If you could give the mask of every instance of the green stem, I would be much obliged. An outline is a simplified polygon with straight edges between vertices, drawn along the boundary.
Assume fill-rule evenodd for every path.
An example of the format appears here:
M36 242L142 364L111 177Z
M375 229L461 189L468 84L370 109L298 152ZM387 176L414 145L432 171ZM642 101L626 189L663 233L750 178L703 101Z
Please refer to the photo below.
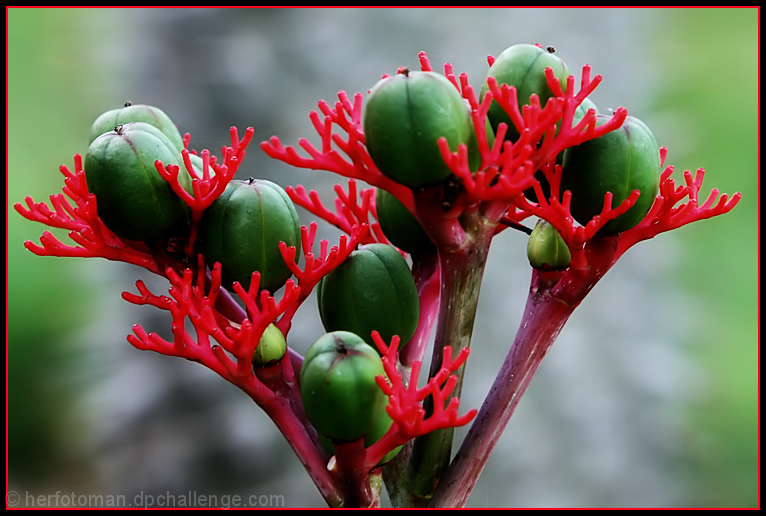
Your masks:
M431 368L429 377L433 376L441 369L444 347L450 348L454 357L464 348L469 347L478 303L480 286L493 229L480 214L474 213L461 220L467 237L459 249L439 249L441 287L439 313ZM415 440L407 470L397 484L397 489L391 489L398 494L391 502L398 506L423 507L427 506L443 474L450 462L453 436L453 428L433 432ZM458 383L451 397L459 397L464 373L464 366L456 372ZM429 397L423 405L428 414L432 411L432 401Z

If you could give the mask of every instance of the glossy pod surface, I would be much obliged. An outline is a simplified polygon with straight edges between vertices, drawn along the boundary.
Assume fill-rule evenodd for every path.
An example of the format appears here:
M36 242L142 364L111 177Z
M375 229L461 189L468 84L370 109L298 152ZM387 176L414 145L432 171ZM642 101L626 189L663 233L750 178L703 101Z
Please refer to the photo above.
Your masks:
M413 188L428 186L439 182L450 176L451 172L442 158L437 142L440 137L446 138L450 149L455 152L460 144L469 145L473 134L473 126L463 98L452 83L443 76L433 72L408 72L382 79L370 91L363 119L363 126L367 148L373 160L382 173L395 181Z
M417 327L419 315L419 304L416 286L406 261L393 246L382 244L369 244L356 250L338 267L320 281L317 294L320 316L326 331L346 330L357 334L369 344L375 346L370 333L376 329L387 344L395 334L399 336L403 347L413 335Z
M92 125L89 135L89 143L93 142L97 137L106 132L113 131L116 126L136 122L142 122L153 126L162 132L179 152L184 149L182 137L172 120L160 109L152 106L141 104L135 104L108 111L99 116Z
M139 122L118 126L118 131L110 131L99 136L90 144L84 160L85 175L89 191L96 195L98 214L108 228L120 237L131 240L148 241L155 238L173 235L184 235L188 228L190 212L188 206L173 191L170 185L158 174L154 162L160 159L166 166L170 164L180 165L182 157L165 135L153 126ZM184 187L189 188L188 174L179 174L179 179Z
M300 380L301 399L308 419L320 434L334 441L352 441L362 438L374 429L383 412L387 399L377 384L375 378L385 375L381 360L376 350L367 344L358 336L352 333L341 331L326 334L318 339L309 349L301 369Z
M584 225L603 210L604 194L611 191L613 195L612 207L616 207L637 188L641 193L635 205L624 214L606 224L601 231L605 234L615 234L636 226L650 210L658 191L660 175L660 164L659 147L652 133L646 125L638 119L628 116L621 127L598 138L568 149L564 153L562 179L562 189L572 191L571 212L576 221ZM611 117L607 115L597 115L597 126L606 123Z
M245 289L249 288L253 271L259 271L261 275L259 289L266 289L272 292L282 287L291 274L279 250L279 242L285 242L287 246L296 246L296 260L300 253L301 244L299 219L293 204L283 189L274 183L264 180L243 181L235 180L229 183L223 193L205 212L200 225L200 247L210 262L221 262L222 285L230 289L234 281L238 281Z

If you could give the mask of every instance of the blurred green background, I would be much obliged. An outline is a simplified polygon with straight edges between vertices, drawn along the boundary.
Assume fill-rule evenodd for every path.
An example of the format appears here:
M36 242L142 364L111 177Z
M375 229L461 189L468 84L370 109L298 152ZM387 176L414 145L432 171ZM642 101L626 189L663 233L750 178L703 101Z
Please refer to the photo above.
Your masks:
M363 91L401 65L416 66L417 51L427 50L435 68L448 60L477 87L486 70L485 57L517 42L553 43L574 72L587 62L606 78L595 99L601 109L624 104L652 127L659 142L670 149L667 161L679 171L706 167L704 191L743 192L743 199L731 214L692 225L640 245L643 253L605 277L604 284L649 286L641 301L678 301L669 312L674 362L658 363L637 344L621 355L646 361L641 374L677 381L655 398L641 394L634 411L629 395L618 395L623 377L607 385L629 417L639 420L662 406L663 420L654 428L662 445L624 440L613 445L632 450L623 461L610 451L616 469L591 482L576 466L525 469L512 436L516 418L524 436L524 418L533 411L519 411L497 452L503 467L489 465L470 503L475 506L593 506L757 507L758 503L758 166L758 9L344 9L340 10L224 9L31 9L7 8L8 52L7 294L8 298L8 450L9 490L44 495L62 488L84 493L130 494L152 490L283 493L288 505L321 504L321 500L266 418L242 396L192 364L133 350L124 339L136 321L155 331L167 331L165 318L127 305L118 298L143 273L121 264L34 256L21 246L25 240L36 241L45 228L20 217L11 206L29 194L38 202L59 191L63 182L57 166L86 151L86 135L94 117L129 100L161 106L183 131L193 133L192 147L217 151L226 143L228 126L255 126L258 142L276 133L286 144L312 134L307 115L320 99L332 101L338 90ZM246 174L329 191L334 178L273 165L254 145ZM567 443L576 463L603 444L563 437L543 418L544 431L532 439ZM599 291L593 297L611 292L628 307L617 315L640 329L660 324L621 296L629 290ZM556 397L554 357L531 387L530 400ZM295 347L306 346L317 337L317 316L304 306L305 329L294 329ZM589 341L588 299L565 340ZM507 345L516 326L477 334ZM523 258L517 269L502 267L513 281L529 281ZM656 455L655 462L636 468L629 457ZM657 492L641 492L641 471L655 483ZM505 481L519 477L536 487L530 492ZM528 461L548 465L545 446ZM660 263L654 280L632 273L654 267ZM509 238L517 254L524 240ZM587 420L587 406L571 417ZM480 317L476 324L491 325L494 320ZM523 282L515 304L524 302Z

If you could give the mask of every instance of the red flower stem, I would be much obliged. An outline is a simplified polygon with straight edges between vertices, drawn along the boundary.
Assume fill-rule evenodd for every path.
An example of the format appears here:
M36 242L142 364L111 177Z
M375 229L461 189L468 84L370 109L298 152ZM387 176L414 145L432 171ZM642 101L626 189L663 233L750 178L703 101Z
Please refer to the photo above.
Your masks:
M525 314L514 342L488 395L453 462L441 482L431 503L431 507L463 507L492 451L537 369L566 322L575 308L552 297L547 289L533 287L530 291L525 310Z
M464 214L461 221L466 233L463 247L455 250L439 249L441 280L440 304L434 349L429 377L435 376L442 367L444 348L450 347L454 358L464 348L469 348L479 296L479 290L494 227L476 212ZM410 461L403 478L399 480L397 488L388 490L398 493L401 499L393 501L397 506L422 507L427 505L450 461L454 428L449 428L432 432L415 440ZM460 397L464 367L460 367L455 373L457 382L450 398ZM430 415L433 411L433 401L430 396L423 402L426 413Z
M416 254L411 256L413 263L412 270L418 293L420 309L419 322L415 333L407 344L400 352L399 357L403 366L410 368L414 361L421 361L428 345L439 307L439 287L440 283L438 259L438 255L426 254Z
M380 498L374 494L370 484L370 470L365 467L366 451L363 437L355 441L344 443L334 443L336 464L344 500L343 507L350 508L368 508L379 502Z
M588 265L581 269L570 268L565 272L533 272L532 281L523 318L513 344L477 416L452 463L439 484L430 507L463 507L467 500L493 449L540 364L571 314L588 293L613 264L619 237L596 237L589 242L584 251Z
M330 507L337 507L342 506L345 498L343 488L329 471L326 466L326 457L320 453L321 448L315 434L308 431L311 427L306 424L305 417L295 413L289 400L277 395L270 403L260 405L272 420L291 446L323 497Z

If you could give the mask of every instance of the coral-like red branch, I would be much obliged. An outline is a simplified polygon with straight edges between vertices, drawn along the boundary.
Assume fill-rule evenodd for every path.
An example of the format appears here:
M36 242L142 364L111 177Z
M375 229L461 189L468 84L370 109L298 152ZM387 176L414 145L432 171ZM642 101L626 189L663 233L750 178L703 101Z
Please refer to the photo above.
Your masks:
M121 239L105 226L98 216L95 196L88 191L81 154L74 156L74 173L65 165L60 166L60 171L65 177L65 183L62 194L50 195L51 210L45 202L35 203L30 196L25 198L26 207L20 203L16 203L14 207L18 213L29 220L42 223L51 227L68 230L68 235L78 246L67 245L47 231L42 234L39 245L27 240L24 245L28 250L40 256L81 257L98 257L134 264L161 275L163 271L144 244Z
M580 90L575 94L575 76L568 77L566 93L562 89L551 69L546 69L546 77L555 97L549 98L543 109L538 97L532 94L528 104L519 109L516 89L512 86L498 84L492 76L487 79L489 90L480 103L463 73L460 77L460 85L452 81L470 105L482 163L477 171L471 171L468 162L467 148L462 144L454 153L449 148L445 139L440 139L439 143L443 158L454 174L461 179L472 201L505 200L509 202L535 184L534 173L542 167L554 161L556 156L565 149L599 137L621 126L627 116L627 109L618 108L609 121L597 127L594 110L589 110L579 123L572 127L576 109L601 81L601 76L590 77L590 68L587 64L583 69ZM514 143L505 139L507 128L505 124L499 125L494 144L489 146L485 129L486 116L493 101L497 102L507 113L520 136Z
M374 186L383 188L393 194L412 211L414 211L412 193L408 188L389 179L378 170L366 149L362 125L362 93L356 93L352 104L346 92L340 91L338 95L339 99L333 108L323 100L318 105L322 115L315 111L310 112L311 122L321 139L321 150L317 149L305 138L299 140L299 145L310 157L302 157L293 146L284 147L278 137L274 136L267 142L261 143L261 147L265 153L271 157L300 168L333 172L345 177L362 180ZM333 132L336 128L345 133L345 137L339 132Z
M376 331L372 335L376 345L382 354L382 361L387 378L377 376L376 380L381 389L389 397L389 404L386 409L393 422L388 432L379 440L367 449L366 464L369 470L375 466L387 453L410 440L437 430L465 425L475 417L477 411L472 409L462 416L458 415L459 399L450 397L457 383L457 378L453 373L463 365L471 351L465 347L453 361L450 347L445 347L441 367L423 388L417 389L417 380L422 363L418 361L413 362L410 378L412 379L407 387L397 368L397 356L400 339L397 335L388 346ZM434 411L428 416L421 403L430 395L433 399Z
M350 235L354 227L366 224L372 229L360 242L361 244L380 243L389 243L382 231L377 219L375 200L375 188L358 190L356 179L348 179L348 190L344 191L341 185L335 185L334 190L337 196L335 202L335 212L331 211L323 205L318 193L314 190L307 192L301 184L295 187L289 186L284 189L293 202L318 217L326 221Z
M615 257L615 261L629 248L639 242L652 238L660 233L672 230L693 222L709 218L729 212L734 208L741 198L741 193L736 193L730 197L726 194L719 195L719 189L712 189L707 199L700 206L699 193L704 177L704 170L700 168L693 177L689 170L684 172L685 185L675 186L674 180L670 177L674 170L672 166L668 166L661 176L659 193L649 212L637 226L621 234ZM677 206L684 198L689 200Z
M302 270L295 262L296 250L294 246L287 247L283 241L278 246L285 262L296 277L299 290L299 296L292 305L286 308L283 316L275 325L286 335L290 328L292 319L295 313L321 279L341 264L361 242L369 232L369 226L365 224L352 227L349 236L341 235L339 244L328 249L328 243L325 239L320 242L320 252L317 257L313 252L313 245L315 240L317 228L316 222L312 222L309 228L301 226L302 247L304 256L304 266Z
M192 192L188 192L181 184L179 179L180 167L172 164L166 166L160 161L155 162L155 166L160 176L168 182L174 191L191 209L191 225L190 234L185 247L185 252L188 257L192 254L196 242L198 226L204 212L223 192L230 181L235 175L245 155L246 149L252 139L255 130L250 126L240 141L236 127L230 127L231 145L222 147L223 164L218 165L215 157L211 157L209 151L205 150L201 151L202 170L197 171L191 161L189 151L186 149L181 152L186 173L190 176ZM184 145L188 146L190 135L186 141Z

